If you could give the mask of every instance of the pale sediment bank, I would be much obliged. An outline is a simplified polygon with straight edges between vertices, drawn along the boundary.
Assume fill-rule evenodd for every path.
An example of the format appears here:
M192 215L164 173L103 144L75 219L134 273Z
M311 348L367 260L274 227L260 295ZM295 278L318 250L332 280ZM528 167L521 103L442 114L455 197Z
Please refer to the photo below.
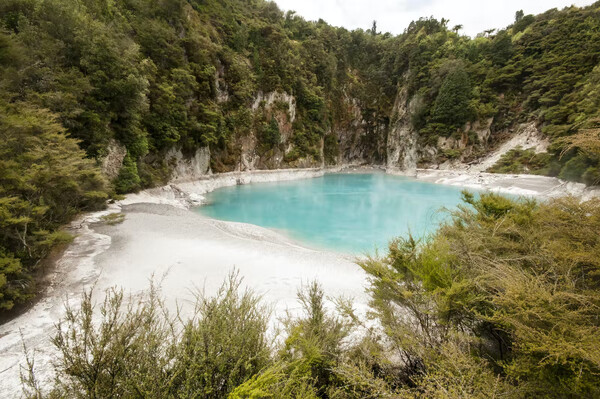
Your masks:
M54 325L64 314L64 301L76 306L79 302L81 292L94 286L100 300L104 290L113 286L122 287L126 292L135 294L148 288L151 280L160 281L163 294L171 308L177 303L185 308L193 299L195 290L202 289L208 294L214 293L230 272L236 268L246 284L261 294L265 303L272 304L275 315L281 315L286 309L297 310L296 292L302 283L315 279L320 281L328 295L354 297L357 308L365 310L367 298L364 292L365 275L350 256L305 248L277 232L248 224L216 221L199 215L186 209L202 203L205 194L220 187L251 183L283 181L318 177L330 172L360 173L378 171L382 169L350 166L343 169L302 169L229 173L209 176L198 180L174 182L167 186L130 195L103 211L81 216L67 228L76 237L57 264L45 295L31 310L0 327L0 397L18 397L20 392L20 365L24 364L21 336L29 351L35 351L36 373L43 383L52 379L51 361L57 356L49 340L54 332ZM599 192L577 184L563 182L558 179L526 175L496 175L485 173L462 171L417 170L415 178L430 182L517 194L550 197L569 194L585 199ZM124 212L125 222L115 225L102 224L102 216L116 212Z
M543 199L559 197L569 195L585 200L600 196L600 187L586 187L584 184L564 181L554 177L520 174L496 174L476 171L462 170L447 170L417 169L413 175L416 179L436 183L457 186L479 190L486 190L494 192L526 196L538 197Z
M188 180L182 179L172 182L166 186L145 190L139 193L129 195L118 203L125 205L140 203L166 204L181 208L186 208L201 205L204 199L204 194L219 188L244 184L268 182L286 181L319 177L331 172L339 172L343 168L318 168L296 169L262 170L247 172L233 172L207 175L200 179Z
M201 201L201 195L218 187L255 182L280 181L322 176L324 169L300 170L219 175L192 182L180 182L128 196L104 211L83 215L69 225L68 230L76 236L58 263L45 294L30 310L0 327L0 397L20 397L20 369L25 363L22 342L35 354L36 374L44 384L53 378L51 362L57 355L50 341L56 322L63 317L65 300L75 307L79 303L82 291L94 287L98 300L102 300L104 290L113 286L122 287L126 293L136 294L148 288L152 279L160 282L162 293L171 309L178 305L189 308L198 289L212 295L232 271L237 270L244 279L244 285L261 294L265 303L271 305L276 316L282 316L286 310L297 311L296 293L302 284L316 279L322 284L328 295L354 297L358 308L366 309L366 298L363 287L365 279L364 273L355 263L353 258L341 254L305 248L276 232L253 225L212 220L185 209ZM126 216L123 224L111 225L102 222L102 216L120 211Z

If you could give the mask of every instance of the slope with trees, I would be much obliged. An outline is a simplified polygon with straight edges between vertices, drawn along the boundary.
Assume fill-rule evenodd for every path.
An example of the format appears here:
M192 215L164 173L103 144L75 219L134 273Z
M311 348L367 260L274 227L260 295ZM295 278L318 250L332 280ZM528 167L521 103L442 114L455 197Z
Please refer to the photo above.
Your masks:
M168 182L173 165L167 154L174 149L188 156L208 146L212 172L232 171L243 167L266 168L314 166L349 163L386 164L388 135L394 126L398 103L405 102L410 112L407 128L417 133L420 165L440 164L450 158L471 161L484 154L523 122L535 122L551 141L548 154L536 155L534 159L512 152L494 169L541 173L594 185L600 179L597 130L600 48L600 2L584 8L553 9L536 16L517 13L514 24L498 31L490 30L474 38L460 35L460 28L448 29L448 21L428 18L412 22L400 36L377 32L377 28L350 31L330 26L323 21L309 22L292 12L282 13L273 2L230 0L5 0L0 5L0 134L8 138L2 140L0 268L1 307L10 308L34 290L29 277L53 243L59 242L57 228L81 211L97 208L112 193L125 193ZM114 175L101 178L98 167L116 145L124 154ZM490 137L483 141L471 128L489 125ZM43 157L37 150L54 145L61 147ZM11 141L16 133L24 138L21 148ZM439 142L449 143L453 139L453 148L438 148ZM272 93L278 93L274 103L264 100ZM56 200L58 189L69 198Z

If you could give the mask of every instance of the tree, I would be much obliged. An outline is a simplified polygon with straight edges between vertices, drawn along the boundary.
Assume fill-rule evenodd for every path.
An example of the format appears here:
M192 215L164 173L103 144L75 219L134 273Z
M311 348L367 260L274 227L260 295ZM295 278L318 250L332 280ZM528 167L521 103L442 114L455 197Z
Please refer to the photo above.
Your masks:
M432 122L445 124L450 130L460 128L471 118L473 113L470 108L471 92L471 88L470 79L462 66L457 66L449 71L442 84L433 106L432 115Z
M374 19L370 32L370 33L372 36L376 36L377 34L377 23Z
M122 194L132 192L139 191L141 187L141 180L138 173L137 164L128 152L123 161L123 164L115 181L115 189L117 193Z
M524 11L522 10L520 10L515 13L515 21L516 23L520 22L523 19L524 15Z
M261 122L258 126L257 137L259 150L264 153L265 153L275 148L280 144L281 136L278 123L274 116L272 116L269 122Z
M0 310L8 310L12 309L14 305L19 303L28 298L30 294L29 290L24 289L31 281L31 277L23 267L20 260L9 253L4 249L0 247ZM0 203L0 209L4 210L6 204Z
M85 158L85 152L80 149L77 141L67 136L56 115L46 110L22 103L7 104L0 99L0 308L8 309L26 299L32 294L34 286L31 275L39 260L44 257L55 244L69 241L69 235L57 229L81 211L101 209L107 198L107 183L93 161Z

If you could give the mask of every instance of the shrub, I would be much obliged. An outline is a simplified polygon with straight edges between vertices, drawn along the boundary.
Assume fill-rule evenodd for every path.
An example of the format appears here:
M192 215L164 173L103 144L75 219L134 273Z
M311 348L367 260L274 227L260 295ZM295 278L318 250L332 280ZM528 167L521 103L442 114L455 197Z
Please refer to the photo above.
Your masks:
M141 180L138 174L138 170L136 162L132 158L128 152L123 161L123 164L116 179L114 183L116 192L119 194L123 194L131 192L136 192L140 190L141 186Z
M272 117L269 123L260 123L257 131L258 147L261 152L264 153L277 147L281 140L281 136L278 123L276 119Z
M259 303L260 298L251 291L240 289L241 281L235 274L231 276L212 299L200 295L196 309L197 315L184 324L182 335L178 341L176 361L171 371L178 397L226 398L229 392L271 364L269 342L266 335L270 311Z
M588 185L596 185L600 184L600 167L589 167L584 173L582 177L583 182Z
M525 173L538 174L550 174L552 156L547 153L537 153L532 149L523 150L520 146L510 150L507 153L503 154L498 162L487 170L488 172L495 173L512 173L521 174Z
M575 156L566 162L560 171L559 178L567 180L577 181L581 181L582 177L585 172L590 166L588 158L584 154L580 154Z
M595 332L599 327L596 308L600 303L599 278L600 264L597 254L600 247L600 200L581 203L571 197L542 203L526 199L514 201L494 194L482 194L480 199L465 193L465 201L469 204L452 213L452 221L444 225L429 239L420 244L409 238L393 241L387 258L367 260L361 264L370 277L371 305L383 327L416 386L416 392L430 392L423 397L435 396L434 392L467 392L476 397L492 396L494 390L510 397L595 397L600 395L596 374L600 371L600 339Z
M145 397L152 398L181 397L226 398L231 390L271 364L270 347L266 334L269 312L258 303L260 298L251 291L240 290L241 279L233 273L213 298L199 294L194 314L185 322L177 316L170 316L153 286L145 296L125 298L122 291L109 289L99 309L95 309L92 292L84 293L79 308L67 307L66 317L57 324L57 332L52 341L61 354L54 365L56 378L50 392L42 391L36 379L32 358L24 386L28 397L107 398L111 397L132 398Z
M462 155L462 151L459 149L446 149L442 151L443 156L451 160L458 159Z

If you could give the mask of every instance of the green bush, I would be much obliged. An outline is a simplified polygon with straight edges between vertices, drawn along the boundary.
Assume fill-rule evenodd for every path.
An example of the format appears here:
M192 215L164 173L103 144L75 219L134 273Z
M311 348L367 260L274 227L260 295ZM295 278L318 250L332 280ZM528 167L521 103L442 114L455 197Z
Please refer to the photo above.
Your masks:
M261 123L258 127L257 135L259 152L260 151L264 153L275 148L280 144L281 138L278 121L272 116L269 123Z
M132 158L128 152L123 161L123 164L116 179L114 183L116 192L119 194L123 194L131 192L138 192L141 188L141 180L138 174L138 170L136 162Z
M596 185L600 184L600 167L590 167L583 173L582 178L583 182L588 185Z
M96 310L91 292L84 293L80 308L67 308L66 316L57 326L57 332L52 341L61 356L54 365L57 377L51 389L40 390L32 362L25 382L25 389L29 397L107 398L111 397L134 398L142 396L150 398L178 397L183 398L227 398L230 391L271 364L270 346L266 336L269 311L259 304L259 297L252 292L240 290L241 280L233 273L214 297L198 296L194 314L186 322L176 315L169 316L154 286L144 298L125 298L122 291L113 289L106 292L104 302Z
M0 309L7 310L12 309L14 305L27 299L31 293L27 290L23 290L23 284L30 284L31 280L31 276L24 269L19 259L15 258L13 254L8 253L4 249L0 247Z
M552 158L550 154L546 153L536 153L534 149L523 150L521 147L517 147L502 155L502 156L498 162L486 171L493 173L518 174L532 173L530 174L551 174L551 167Z
M590 162L588 158L583 154L579 154L570 159L565 163L560 172L559 178L567 180L578 181L582 181L582 177L587 170L590 166Z
M185 323L182 335L178 343L178 356L172 370L178 397L226 398L232 390L266 367L271 363L270 343L266 335L270 313L267 307L260 304L260 298L252 290L240 290L241 280L233 273L213 298L198 297L197 316Z
M462 151L459 149L446 149L442 151L443 156L451 160L460 158Z
M599 229L600 202L596 200L584 203L568 198L541 203L525 199L515 201L493 194L482 194L480 199L465 193L465 201L469 204L452 213L452 221L442 226L436 234L420 244L409 238L394 241L384 259L372 259L361 263L371 281L371 305L398 353L393 355L403 359L404 370L416 384L415 392L418 397L461 397L460 392L469 392L469 397L597 397L600 393L596 374L600 369L598 322L595 309L599 302L597 274L600 264L595 254L600 247L600 237L595 232Z

